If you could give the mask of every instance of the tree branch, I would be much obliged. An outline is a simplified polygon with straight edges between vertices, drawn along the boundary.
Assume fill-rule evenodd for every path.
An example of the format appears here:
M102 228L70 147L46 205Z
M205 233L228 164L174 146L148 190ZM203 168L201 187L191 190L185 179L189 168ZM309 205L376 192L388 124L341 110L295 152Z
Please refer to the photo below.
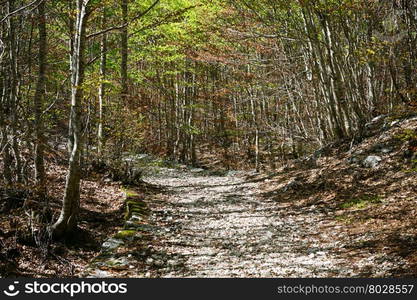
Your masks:
M198 7L200 5L193 5L177 11L171 13L165 16L164 17L163 19L159 19L152 23L137 30L129 35L129 37L133 36L145 30L151 29L167 23L169 22L173 22L174 21L187 11L194 8Z
M34 5L38 5L45 0L34 0L28 4L21 7L9 13L0 20L0 23L4 22L5 20L14 15L17 14Z
M117 30L120 30L128 26L133 22L141 18L149 13L160 1L161 0L155 0L153 4L147 8L147 9L136 16L126 23L114 26L86 36L88 37L86 38L92 38L109 32Z
M4 44L0 38L0 63L1 61L5 51L5 47Z

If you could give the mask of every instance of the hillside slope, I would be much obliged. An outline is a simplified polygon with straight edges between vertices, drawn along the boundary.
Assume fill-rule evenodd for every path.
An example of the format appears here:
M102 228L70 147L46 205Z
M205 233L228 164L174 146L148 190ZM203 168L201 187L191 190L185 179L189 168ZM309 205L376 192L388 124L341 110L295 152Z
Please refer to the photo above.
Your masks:
M417 162L416 158L417 142L417 117L409 117L401 120L386 116L379 116L367 125L366 138L356 145L348 142L321 149L308 159L298 161L289 166L285 166L265 180L262 185L264 198L271 199L290 208L308 208L325 214L327 221L322 223L316 234L324 240L338 240L340 248L339 253L349 259L354 267L363 270L360 276L417 276Z

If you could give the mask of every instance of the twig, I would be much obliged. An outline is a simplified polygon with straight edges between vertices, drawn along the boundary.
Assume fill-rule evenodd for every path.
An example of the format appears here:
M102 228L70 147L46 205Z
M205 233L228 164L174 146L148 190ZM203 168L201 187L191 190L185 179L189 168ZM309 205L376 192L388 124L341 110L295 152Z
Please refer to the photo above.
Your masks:
M0 38L0 63L2 60L2 58L5 52L5 47L3 42Z
M24 10L34 5L38 5L44 1L46 0L35 0L30 3L19 8L9 13L0 20L0 23L4 22L5 20L14 15L19 13Z
M160 1L161 0L155 0L154 3L143 12L139 14L126 23L114 26L86 36L88 37L86 38L90 38L98 36L112 31L119 30L120 30L128 26L133 22L139 19L149 13Z
M53 108L53 107L59 99L60 92L59 92L60 90L64 85L69 78L69 76L67 76L61 84L61 85L60 89L57 90L57 94L55 99L42 113L42 115L44 115Z

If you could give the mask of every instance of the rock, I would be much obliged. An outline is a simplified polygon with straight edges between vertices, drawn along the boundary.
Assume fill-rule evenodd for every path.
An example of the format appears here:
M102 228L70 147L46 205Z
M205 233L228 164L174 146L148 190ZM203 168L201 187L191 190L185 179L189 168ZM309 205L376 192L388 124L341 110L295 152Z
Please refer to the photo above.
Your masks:
M167 263L168 265L175 268L176 267L178 267L182 265L182 262L175 260L171 259L173 260L169 260Z
M264 236L263 238L264 240L268 240L272 239L273 235L273 233L269 231L267 231Z
M368 123L365 124L365 128L369 130L373 130L377 128L380 124L387 116L388 115L379 115L373 119Z
M379 165L379 164L382 160L382 158L378 156L376 156L370 155L372 156L368 156L362 163L364 167L369 168L374 168Z
M125 243L121 240L113 238L110 238L102 244L102 249L106 251L110 251L116 249L120 246L124 244Z
M347 159L348 163L353 164L359 164L360 162L360 158L358 156L354 155L351 156Z
M164 264L165 263L161 260L157 260L154 262L154 266L158 267L162 267Z
M93 264L94 267L102 268L102 267L121 270L126 269L129 267L130 263L128 258L123 256L122 257L108 256L99 256L94 259Z
M134 214L132 214L132 216L129 220L129 221L137 223L141 222L143 219L141 216Z
M133 212L131 217L125 222L124 227L126 229L130 229L139 230L139 227L143 226L142 225L140 222L144 219L142 217L138 215Z
M106 266L111 268L120 270L129 268L130 263L128 259L129 258L124 257L114 258L113 257L104 262L104 263Z
M211 249L208 249L206 254L208 255L206 256L216 256L218 254L217 251L217 250L210 248Z
M300 162L302 167L311 168L316 168L317 166L317 160L319 157L320 156L315 156L314 153L313 154L301 159Z
M352 175L354 181L359 181L363 179L364 177L364 173L359 171L354 171Z
M394 120L396 121L392 121L390 124L390 127L393 127L399 124L401 122L398 120Z
M119 240L129 241L133 241L142 237L142 235L135 230L124 230L120 231L113 237Z
M239 172L234 170L231 170L227 172L226 175L227 176L236 176L240 173Z
M158 233L161 229L160 227L144 224L136 224L135 227L136 230L145 232L154 233Z
M381 153L385 154L390 153L394 150L393 149L392 147L385 147L380 150L381 152Z
M87 278L109 278L113 276L109 273L109 272L98 269L94 270L91 274L86 277Z
M378 152L385 154L390 153L394 150L392 146L381 144L376 144L372 149L373 151Z
M152 258L147 258L146 260L146 264L152 265L154 261L154 259Z
M137 228L139 225L135 222L130 221L126 221L124 225L124 228L128 230L131 229L137 229Z
M286 185L282 188L283 192L286 192L290 190L294 190L298 188L300 185L300 184L297 179L298 178L293 178L295 179L290 180L287 185Z
M376 117L371 120L371 123L375 123L379 121L385 119L383 118L387 117L387 115L380 115Z

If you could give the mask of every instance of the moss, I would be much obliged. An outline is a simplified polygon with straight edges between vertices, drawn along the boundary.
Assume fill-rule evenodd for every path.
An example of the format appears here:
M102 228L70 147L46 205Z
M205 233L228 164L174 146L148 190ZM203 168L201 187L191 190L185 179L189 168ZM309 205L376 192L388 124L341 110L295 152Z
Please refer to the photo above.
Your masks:
M343 215L335 216L334 219L339 222L344 223L348 225L360 222L360 223L364 223L372 219L371 217L366 217L362 216L360 217L351 215L347 215L345 214Z
M143 216L148 214L147 209L146 203L143 200L141 195L135 191L124 187L122 190L126 195L126 201L125 199L126 206L126 210L124 218L127 220L131 217L133 213L137 215Z
M414 162L414 165L416 165L416 167L412 167L409 169L402 169L402 172L407 173L417 173L417 162Z
M145 204L143 203L140 205L137 204L139 203L135 203L133 204L127 204L126 207L125 219L127 220L128 219L134 214L141 216L145 216L149 214L148 209L147 209Z
M394 137L404 142L413 140L417 140L417 131L412 129L404 129L398 134Z
M128 209L133 210L139 210L143 211L147 209L145 204L143 203L138 203L132 202L134 203L126 203L126 204L128 208Z
M133 230L123 230L119 232L114 236L117 239L125 239L133 237L137 234L137 231Z
M139 194L135 191L124 188L122 188L122 190L126 195L127 198L135 198L139 196Z
M128 206L133 207L146 207L146 204L142 201L135 200L131 199L128 199L125 201Z
M354 220L353 218L348 216L342 215L338 216L336 216L335 219L336 220L340 222L342 222L348 224L352 224Z
M363 195L363 196L356 198L351 199L341 204L340 207L344 209L354 208L357 209L363 209L373 204L378 204L382 202L382 199L377 195Z
M148 213L148 211L146 209L134 207L130 210L133 214L134 213L141 215L147 215Z

